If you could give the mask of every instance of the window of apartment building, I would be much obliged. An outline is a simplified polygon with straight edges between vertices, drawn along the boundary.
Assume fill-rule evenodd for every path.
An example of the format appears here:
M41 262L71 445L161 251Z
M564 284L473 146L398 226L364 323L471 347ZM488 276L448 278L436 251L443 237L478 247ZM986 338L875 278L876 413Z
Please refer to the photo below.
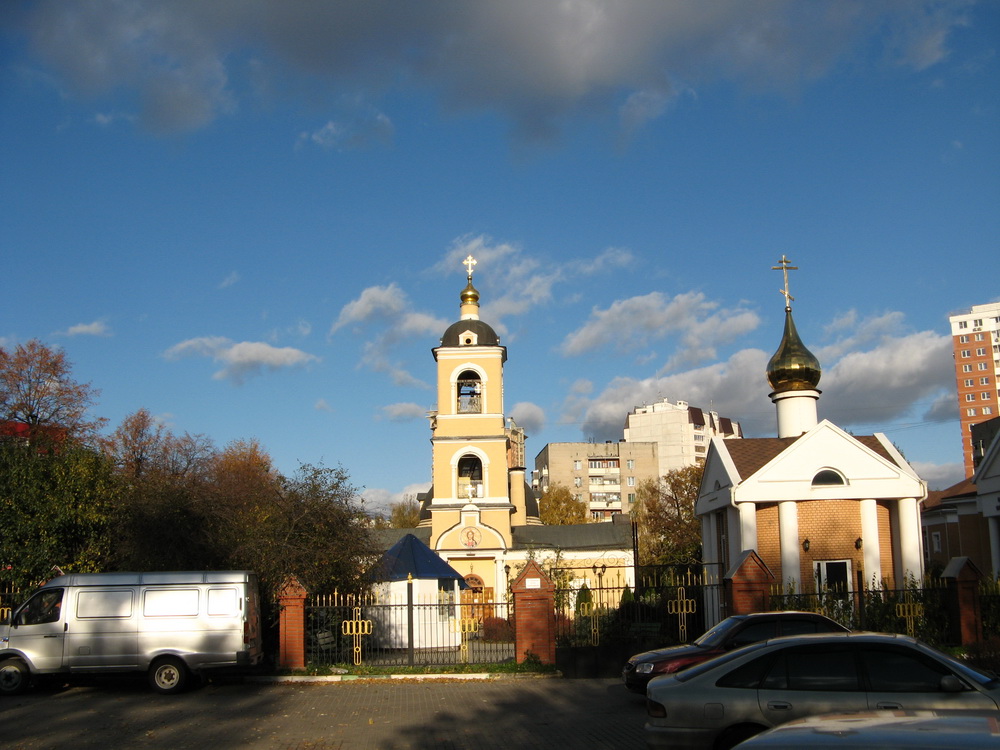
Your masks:
M936 531L931 533L931 544L933 553L939 553L942 551L941 536L941 532Z
M984 406L982 409L983 416L992 415L992 407L988 406Z
M582 477L578 476L574 477L574 486L577 487L581 487L582 485Z
M985 356L986 353L985 348L977 348L976 351L976 355L979 356Z
M628 493L627 497L630 504L634 504L636 501L636 494L634 493Z
M627 479L627 486L632 487L636 486L635 476L628 476Z
M971 393L967 394L966 395L966 401L969 402L975 401L975 394Z
M982 333L978 333L976 334L975 335L975 341L983 341L984 339L984 334Z
M970 350L961 350L961 357L964 358L968 358L972 355L970 355Z
M635 461L632 459L628 459L626 463L627 463L627 468L630 469L634 469L635 465Z
M975 319L973 322L974 327L978 328L983 326L983 319Z
M574 460L573 465L574 470L581 470L582 466L582 461L580 460Z
M983 371L987 370L987 363L985 362L981 362L979 363L978 364L978 369Z
M968 325L968 321L960 321L958 324L959 329L967 329Z
M987 375L986 377L981 377L980 380L980 385L989 385L990 381L990 379Z
M991 400L991 394L988 392L982 392L981 395L981 400Z
M960 337L960 343L968 343L968 339L969 340L967 335L963 335L961 336Z
M971 378L964 380L964 387L972 387L974 384L974 380Z
M973 417L977 415L977 410L974 408L970 408L968 409L967 410L967 416Z
M962 370L964 372L971 372L972 368L971 364L965 364L967 365L963 365Z

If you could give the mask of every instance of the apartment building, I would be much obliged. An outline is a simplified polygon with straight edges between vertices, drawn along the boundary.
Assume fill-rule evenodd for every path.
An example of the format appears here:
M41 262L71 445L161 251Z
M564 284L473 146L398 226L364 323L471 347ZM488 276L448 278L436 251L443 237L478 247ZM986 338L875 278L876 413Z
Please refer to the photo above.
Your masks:
M534 489L543 496L551 486L560 485L568 488L575 498L585 502L593 520L601 521L610 520L615 513L628 513L636 499L636 488L642 480L658 476L657 444L650 442L632 443L621 441L608 443L549 443L536 455L533 481Z
M1000 414L1000 391L997 386L1000 375L1000 302L974 306L967 312L950 316L960 417L965 475L970 478L975 470L974 459L976 449L972 437L972 425L987 421Z
M658 461L657 476L663 476L671 471L704 462L712 437L731 438L743 438L742 431L739 423L729 418L721 417L714 411L705 411L680 400L673 404L668 398L654 403L636 407L626 416L624 438L626 443L656 442Z

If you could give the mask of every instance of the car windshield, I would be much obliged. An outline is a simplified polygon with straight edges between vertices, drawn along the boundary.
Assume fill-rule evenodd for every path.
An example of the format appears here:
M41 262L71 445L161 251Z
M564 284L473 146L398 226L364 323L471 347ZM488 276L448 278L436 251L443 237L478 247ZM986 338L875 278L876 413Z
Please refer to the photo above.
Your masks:
M733 660L765 647L768 643L762 641L735 650L710 659L706 661L688 668L674 675L676 680L684 682L705 672L722 666Z
M724 642L726 638L741 622L741 618L731 617L722 621L693 641L693 643L701 647L712 648L719 646Z

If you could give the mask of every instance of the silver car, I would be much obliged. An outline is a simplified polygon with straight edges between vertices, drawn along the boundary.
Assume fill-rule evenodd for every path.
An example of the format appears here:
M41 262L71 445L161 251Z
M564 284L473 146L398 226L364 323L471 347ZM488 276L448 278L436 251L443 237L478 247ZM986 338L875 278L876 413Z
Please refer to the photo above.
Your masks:
M921 710L1000 711L1000 680L994 675L973 669L907 636L866 633L808 635L774 639L736 650L673 675L656 678L647 685L647 722L644 729L648 748L726 749L768 728L810 715L878 710Z

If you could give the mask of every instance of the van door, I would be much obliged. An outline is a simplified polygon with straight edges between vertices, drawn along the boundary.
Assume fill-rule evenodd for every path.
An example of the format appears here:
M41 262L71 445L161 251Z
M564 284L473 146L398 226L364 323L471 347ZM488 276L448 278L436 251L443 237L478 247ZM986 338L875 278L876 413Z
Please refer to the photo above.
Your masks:
M64 652L66 665L76 670L135 667L138 662L136 600L138 595L133 587L120 587L103 589L89 588L73 589L68 599L67 628Z
M62 668L65 627L63 604L65 593L63 587L39 590L14 615L9 635L9 647L23 653L35 670L40 672L57 671Z

